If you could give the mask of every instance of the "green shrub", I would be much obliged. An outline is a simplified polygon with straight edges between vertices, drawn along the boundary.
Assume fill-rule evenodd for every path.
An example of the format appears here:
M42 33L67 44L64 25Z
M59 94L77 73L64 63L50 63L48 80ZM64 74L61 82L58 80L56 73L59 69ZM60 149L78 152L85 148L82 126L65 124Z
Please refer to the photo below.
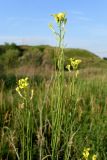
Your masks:
M4 88L7 89L11 88L16 86L16 76L13 74L5 75L7 74L4 74L0 75L0 84L1 86L3 82L4 84Z
M20 51L16 49L8 49L3 56L4 56L3 59L4 57L4 62L6 66L11 67L12 67L16 66L17 62L17 59L20 54Z
M18 46L14 43L12 43L10 44L6 42L4 45L4 47L5 51L11 49L18 49Z

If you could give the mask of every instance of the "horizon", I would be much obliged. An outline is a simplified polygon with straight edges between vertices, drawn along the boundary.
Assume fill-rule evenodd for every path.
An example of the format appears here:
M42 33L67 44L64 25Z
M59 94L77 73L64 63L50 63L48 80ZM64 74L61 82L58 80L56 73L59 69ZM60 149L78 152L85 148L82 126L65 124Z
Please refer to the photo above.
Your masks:
M17 44L13 42L10 43L6 42L4 44L0 44L0 46L4 45L3 46L6 44L10 44L9 45L15 44L15 45L20 47L21 46L35 47L40 46L45 46L54 47L58 47L58 46L47 44L36 44L38 45L34 44L36 45L32 44L33 45L29 44ZM68 49L77 49L89 51L91 53L101 58L107 58L107 54L106 56L102 56L102 57L99 55L87 49L81 48L65 47L63 48Z
M101 57L106 57L107 55L107 47L106 43L107 35L107 24L106 20L107 14L106 5L107 7L107 2L106 0L100 1L94 0L87 1L81 0L81 2L77 0L74 2L71 1L69 2L58 0L51 1L47 0L44 1L46 2L42 2L42 0L18 0L20 1L14 0L5 0L1 1L1 11L0 18L1 22L0 37L0 44L4 44L6 42L11 43L15 43L18 45L47 45L47 44L52 46L56 45L56 42L51 32L48 27L49 22L55 23L51 15L52 14L65 11L67 14L68 21L67 23L66 30L65 45L69 48L77 48L89 50L91 52Z

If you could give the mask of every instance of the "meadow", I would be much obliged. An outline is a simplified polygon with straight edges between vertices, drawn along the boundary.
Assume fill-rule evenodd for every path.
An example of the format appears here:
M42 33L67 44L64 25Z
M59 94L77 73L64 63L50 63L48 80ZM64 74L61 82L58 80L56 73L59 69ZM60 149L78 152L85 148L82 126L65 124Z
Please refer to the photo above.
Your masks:
M65 13L53 15L58 25L59 40L58 41L59 46L54 48L49 46L39 46L35 47L21 46L19 47L14 44L10 45L6 44L0 48L2 52L0 59L0 64L2 67L0 81L0 160L107 160L107 130L106 132L107 123L107 60L102 59L88 51L77 49L63 49L63 43L65 31L62 24L66 24L66 18ZM53 31L53 25L49 26ZM12 63L13 61L17 63Z

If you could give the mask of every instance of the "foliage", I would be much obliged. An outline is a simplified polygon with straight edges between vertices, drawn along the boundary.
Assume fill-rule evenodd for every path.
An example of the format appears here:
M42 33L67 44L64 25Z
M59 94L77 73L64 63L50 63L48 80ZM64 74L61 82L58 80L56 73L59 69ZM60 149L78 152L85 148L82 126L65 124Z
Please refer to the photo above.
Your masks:
M45 66L50 70L54 68L56 62L55 61L55 57L59 56L58 55L58 47L54 47L46 45L34 46L18 46L15 44L10 44L6 43L5 45L0 46L0 63L3 67L3 68L7 70L11 69L12 71L12 67L18 68L18 67L26 65L30 65L30 64L36 67L36 71L38 69L37 67L45 68ZM72 58L77 59L81 59L82 61L82 62L79 67L80 68L87 68L91 67L96 68L107 68L107 63L105 59L102 59L90 52L86 50L78 49L65 48L64 51L64 61L65 67L68 63L68 59L72 57ZM59 67L56 64L57 68Z
M6 66L7 66L11 67L16 66L17 59L20 53L19 50L15 49L9 49L5 52L4 59Z
M107 57L103 57L104 60L107 60Z
M16 86L16 76L13 74L4 74L0 75L0 86L1 88L3 83L5 89L7 89L12 88Z
M64 118L60 127L61 131L61 138L59 141L59 146L58 153L62 160L66 145L71 146L70 154L72 159L79 159L82 155L82 153L85 147L92 148L90 153L92 157L93 153L98 155L98 159L102 159L106 160L107 157L106 152L106 148L107 144L106 142L107 136L106 131L107 123L107 118L106 114L107 110L107 104L106 100L107 94L107 84L100 80L87 80L89 81L79 79L75 81L75 88L74 93L70 94L70 87L72 79L70 77L70 81L65 84L63 95L63 100L62 102L64 110ZM51 153L51 149L50 142L52 134L51 121L52 123L51 115L51 111L52 107L56 107L56 105L52 103L53 98L54 94L52 91L51 81L46 83L41 83L38 88L34 80L32 82L34 91L34 96L31 103L27 103L25 108L23 108L23 102L15 92L12 88L7 91L1 88L0 92L2 95L0 102L0 136L2 136L0 143L1 156L5 158L9 157L13 160L16 156L14 148L12 145L13 144L17 150L19 156L22 156L22 148L27 139L22 140L23 134L23 130L26 131L27 124L29 120L28 119L28 113L26 113L26 107L31 109L32 119L29 123L32 124L29 129L29 134L31 129L32 137L31 136L32 148L32 160L39 156L38 154L41 140L43 145L42 148L42 155L43 157L47 156ZM39 118L42 105L42 124L43 122L42 131L42 135L40 135L40 123ZM68 137L70 129L72 131L70 137ZM9 128L10 132L5 128L5 126ZM26 148L24 153L26 156Z

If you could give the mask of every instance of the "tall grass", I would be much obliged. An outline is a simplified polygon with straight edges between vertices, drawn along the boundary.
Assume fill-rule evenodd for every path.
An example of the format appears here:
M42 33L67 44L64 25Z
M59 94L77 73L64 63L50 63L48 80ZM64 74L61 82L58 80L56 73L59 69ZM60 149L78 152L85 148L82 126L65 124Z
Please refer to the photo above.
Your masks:
M58 97L59 95L57 86L53 92L52 81L43 83L38 87L34 85L34 95L33 99L24 106L21 98L15 93L14 89L7 91L1 90L0 95L0 133L0 151L1 159L51 159L81 159L84 147L91 147L90 156L93 154L98 154L98 159L107 159L106 149L107 145L106 141L107 137L106 129L107 125L107 84L99 80L85 80L77 79L75 82L75 91L71 94L72 89L70 89L72 78L71 81L65 83L62 97ZM61 108L58 108L59 104Z
M90 155L94 154L94 153L98 155L98 159L102 159L106 160L107 156L106 151L107 145L106 141L107 137L106 129L107 125L107 84L99 80L92 80L84 81L86 80L77 79L75 82L75 88L74 93L70 94L71 91L70 86L70 81L64 85L63 96L59 98L57 93L58 89L55 87L56 92L53 93L53 89L51 85L52 80L47 84L43 83L40 87L34 86L34 96L32 101L23 106L22 99L16 94L14 90L5 91L2 89L0 93L1 97L0 102L1 102L0 107L0 151L1 159L42 159L46 157L46 159L80 159L82 156L82 152L85 147L90 147L91 149ZM62 104L61 108L58 108L59 102L61 100Z

